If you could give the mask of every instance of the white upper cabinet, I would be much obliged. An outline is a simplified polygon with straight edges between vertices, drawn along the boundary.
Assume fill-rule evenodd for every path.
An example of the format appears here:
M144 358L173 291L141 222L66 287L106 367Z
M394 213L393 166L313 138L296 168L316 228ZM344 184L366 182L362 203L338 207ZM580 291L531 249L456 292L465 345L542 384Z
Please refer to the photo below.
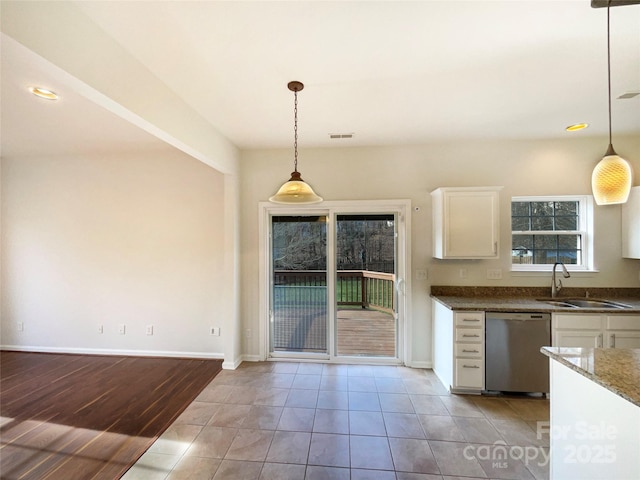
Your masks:
M629 258L640 259L640 186L632 187L628 202L622 205L622 257Z
M502 187L442 187L431 192L433 209L433 242L434 248L433 257L443 259L494 259L499 258L499 192Z

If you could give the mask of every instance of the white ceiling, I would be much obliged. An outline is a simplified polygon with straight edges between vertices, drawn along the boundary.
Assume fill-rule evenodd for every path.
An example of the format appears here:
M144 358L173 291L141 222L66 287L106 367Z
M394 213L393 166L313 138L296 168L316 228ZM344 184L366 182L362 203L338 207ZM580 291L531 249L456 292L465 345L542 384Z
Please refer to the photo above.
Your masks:
M548 138L572 135L607 135L606 9L591 9L589 0L557 1L439 1L289 1L202 1L76 2L79 9L239 148L289 147L293 139L293 95L285 86L290 79L304 82L305 88L299 95L299 139L301 146L345 146L419 144L433 141L485 138ZM88 124L101 125L101 131L88 132L85 147L107 148L121 134L125 145L154 143L148 134L127 131L127 123L71 94L56 106L55 119L25 104L34 100L18 93L29 77L38 76L2 50L2 105L3 151L15 152L28 147L31 115L56 135L58 149L66 145L70 128L76 140ZM622 101L614 98L626 92L640 92L640 5L611 8L613 121L614 135L640 133L640 96ZM563 127L578 122L589 122L589 129L569 135ZM354 139L329 140L330 133L354 133ZM86 117L105 115L89 123Z

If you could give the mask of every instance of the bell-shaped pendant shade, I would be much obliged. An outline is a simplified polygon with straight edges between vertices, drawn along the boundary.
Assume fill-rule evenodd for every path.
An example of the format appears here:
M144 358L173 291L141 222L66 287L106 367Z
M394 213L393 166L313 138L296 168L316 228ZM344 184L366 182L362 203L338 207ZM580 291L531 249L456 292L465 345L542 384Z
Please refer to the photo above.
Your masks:
M283 184L275 195L269 198L270 202L284 204L308 204L319 203L323 201L323 199L315 193L310 185L303 181L299 172L295 171L291 173L291 179Z
M592 174L592 189L595 200L598 205L608 205L626 203L632 186L633 172L630 164L624 159L617 155L611 144L604 157L595 167Z

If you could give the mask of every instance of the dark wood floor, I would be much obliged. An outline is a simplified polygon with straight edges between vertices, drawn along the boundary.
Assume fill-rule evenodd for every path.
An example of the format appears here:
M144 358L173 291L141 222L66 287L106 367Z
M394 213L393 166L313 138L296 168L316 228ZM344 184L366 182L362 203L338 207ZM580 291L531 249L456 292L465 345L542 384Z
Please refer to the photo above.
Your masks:
M0 428L0 474L2 479L102 479L107 480L118 479L193 400L221 369L221 360L69 355L16 352L0 352L0 408L2 418Z

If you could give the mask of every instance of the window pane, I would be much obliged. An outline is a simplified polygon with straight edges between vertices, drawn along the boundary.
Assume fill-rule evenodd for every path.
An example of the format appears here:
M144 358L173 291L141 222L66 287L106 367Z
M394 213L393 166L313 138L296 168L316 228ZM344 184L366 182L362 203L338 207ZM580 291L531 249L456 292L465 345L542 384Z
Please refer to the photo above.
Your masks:
M558 247L562 249L580 249L580 243L581 235L559 235L558 238Z
M574 216L557 216L556 219L555 230L578 230L578 217Z
M512 216L529 216L530 214L529 208L530 202L512 202Z
M553 216L554 207L554 202L531 202L531 215L536 216Z
M532 249L533 243L533 235L513 235L512 240L512 264L531 264L533 260L533 253Z
M578 215L578 210L579 202L568 202L564 201L562 202L555 202L556 215L571 215L575 216Z
M557 254L556 250L539 250L534 250L534 264L552 264L556 262Z
M562 262L566 264L577 264L578 252L576 251L560 250L558 253L558 261Z
M557 243L558 235L536 235L534 238L534 248L539 249L557 249Z
M531 230L536 231L553 231L553 217L531 217Z
M512 230L515 231L526 231L530 230L530 221L529 217L512 217Z
M533 235L516 235L518 234L512 236L512 249L515 250L529 249L530 251L533 247Z

